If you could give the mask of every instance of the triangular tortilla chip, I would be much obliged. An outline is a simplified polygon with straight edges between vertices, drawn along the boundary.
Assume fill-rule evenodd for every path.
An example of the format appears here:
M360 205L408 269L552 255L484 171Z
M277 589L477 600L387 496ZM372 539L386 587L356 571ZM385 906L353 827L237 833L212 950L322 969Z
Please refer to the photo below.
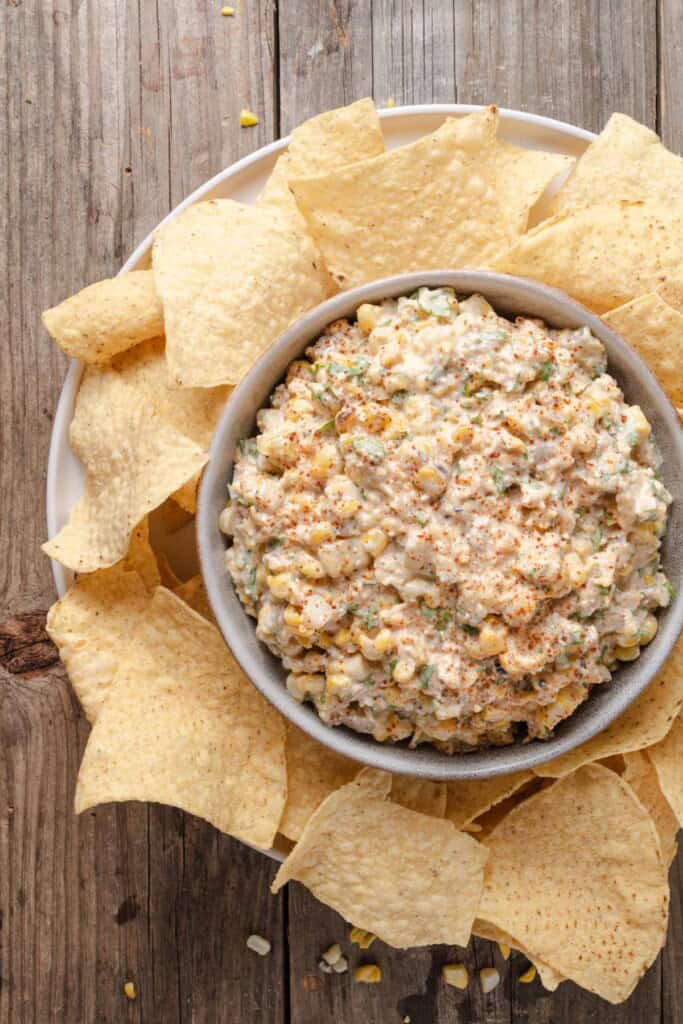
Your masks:
M505 775L495 776L487 779L457 780L447 782L447 805L445 815L459 829L465 828L479 816L514 793L533 777L532 771L520 771Z
M647 754L654 766L661 789L679 824L683 826L683 719L679 715L665 738L647 750Z
M648 365L675 407L683 404L683 314L672 307L657 294L652 293L632 301L605 314L602 318L633 347Z
M676 837L679 825L675 816L660 787L656 771L646 752L636 751L624 755L625 765L622 777L633 790L637 797L652 817L659 836L663 859L667 866L672 862L677 850Z
M286 737L286 752L288 785L287 800L279 830L289 839L298 840L311 816L327 796L353 779L359 771L359 764L323 746L306 733L289 722Z

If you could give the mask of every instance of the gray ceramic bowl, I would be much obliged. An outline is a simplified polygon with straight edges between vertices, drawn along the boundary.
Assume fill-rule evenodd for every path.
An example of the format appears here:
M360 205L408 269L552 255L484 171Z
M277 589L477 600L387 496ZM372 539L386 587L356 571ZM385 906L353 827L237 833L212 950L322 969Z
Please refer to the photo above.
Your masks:
M561 292L529 280L477 271L435 271L390 277L340 294L314 309L289 328L261 358L233 392L216 431L200 490L197 523L200 560L207 593L221 631L240 665L264 696L295 724L328 747L358 761L398 773L435 779L484 778L538 765L573 748L600 732L634 700L664 663L683 626L683 441L676 413L649 370L630 347L593 314ZM587 701L556 729L553 739L447 756L427 744L412 751L404 745L383 744L344 727L330 727L323 723L311 706L298 703L285 688L286 673L278 660L256 639L254 619L248 617L234 591L225 564L226 541L217 526L226 498L226 488L232 476L233 454L239 440L254 433L256 412L264 405L289 366L332 320L352 315L360 304L411 293L419 286L450 286L460 295L482 293L500 314L538 316L554 327L588 326L606 347L610 368L629 402L639 404L649 420L664 458L662 480L674 496L662 555L665 570L677 594L669 608L660 613L658 635L635 662L619 668L611 682L594 689Z

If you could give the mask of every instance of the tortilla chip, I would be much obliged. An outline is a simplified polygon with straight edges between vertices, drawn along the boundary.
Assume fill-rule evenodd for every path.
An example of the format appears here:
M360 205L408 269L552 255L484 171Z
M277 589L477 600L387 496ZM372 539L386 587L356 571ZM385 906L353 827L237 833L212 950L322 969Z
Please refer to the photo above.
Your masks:
M662 855L666 866L670 865L677 851L676 837L679 825L675 816L661 789L656 772L651 761L645 752L638 751L625 754L625 767L622 777L632 789L637 797L652 817L659 836Z
M149 517L145 517L134 529L131 536L127 553L123 562L124 567L138 573L142 580L148 592L152 593L160 583L161 579L157 558L150 544L149 537Z
M458 829L464 828L491 808L513 794L522 786L534 777L531 771L521 771L486 779L458 780L447 782L447 805L445 815Z
M304 213L335 283L346 289L377 278L413 270L487 266L525 230L529 210L551 179L567 165L567 157L517 149L497 140L498 111L493 106L460 119L449 119L435 132L414 143L327 174L290 181L290 187Z
M130 800L154 801L179 807L214 824L220 830L266 849L272 844L287 796L283 721L246 678L231 657L218 631L165 588L159 588L121 655L119 671L88 740L77 783L75 806L78 813L96 804Z
M545 989L552 992L556 990L560 983L566 979L538 958L530 956L529 951L508 933L487 922L476 919L473 925L472 932L475 936L507 946L520 952L536 967L540 979Z
M405 776L392 775L391 800L411 810L438 818L443 818L445 814L447 801L447 792L445 783Z
M561 777L583 765L616 754L623 754L648 747L664 738L668 732L683 703L683 638L679 638L663 668L645 690L621 716L595 737L565 754L555 758L533 769L536 774L545 777Z
M162 334L164 329L163 313L151 270L144 270L124 274L92 284L55 307L44 312L42 317L44 325L65 354L91 364L106 363L115 355L132 347L149 338Z
M209 621L215 624L215 620L208 599L201 575L197 575L175 586L174 592L177 596L192 608L196 612Z
M647 754L653 765L663 793L679 824L683 826L683 719L679 716L675 721L666 737L661 741L647 750Z
M148 513L203 467L208 457L201 447L163 420L156 407L114 369L87 368L78 395L70 432L71 446L83 463L85 471L84 495L72 510L69 521L56 536L42 546L45 553L75 571L89 572L112 565L124 558L133 529Z
M675 406L683 404L683 314L673 308L657 294L647 294L607 313L602 317L606 323L621 335L640 355L658 379L664 391Z
M182 510L192 517L196 513L198 489L202 473L198 473L173 493L172 498ZM199 389L182 389L185 390L201 390ZM208 391L213 389L204 389Z
M411 811L388 800L392 777L386 772L364 769L357 779L331 794L311 817L296 847L279 869L272 887L274 893L292 878L302 882L321 900L358 926L377 935L380 939L399 948L436 943L466 945L481 893L487 851L469 835L457 831L450 822Z
M655 133L624 114L614 112L598 137L580 158L573 173L551 202L550 209L551 214L563 213L599 203L622 199L629 200L656 199L669 203L672 196L680 195L683 188L683 160L664 147Z
M152 515L152 520L154 525L165 534L173 534L185 527L188 523L192 521L193 516L180 506L171 495Z
M599 313L606 312L654 290L678 268L683 240L683 203L652 201L643 202L617 202L601 204L546 220L522 237L509 251L495 261L494 269L500 272L529 277L564 290L575 299Z
M593 764L583 768L525 801L508 815L485 842L490 852L479 918L499 928L564 977L616 1004L626 999L665 942L669 892L655 824L626 783L610 770Z
M667 304L675 309L678 313L683 313L683 275L679 272L670 277L657 289L657 293Z
M333 792L351 781L359 772L359 764L325 747L289 722L286 734L286 752L288 787L287 800L279 829L281 833L291 840L299 840L308 821L323 801Z
M336 170L346 165L384 153L384 141L373 99L363 99L347 106L325 112L308 120L293 130L287 150L278 160L257 202L258 206L268 206L293 219L302 230L306 231L306 223L288 186L288 180Z
M245 206L227 199L197 203L160 228L153 246L153 262L156 285L163 302L167 343L166 356L172 381L180 387L208 387L237 383L254 362L290 323L329 295L329 282L312 241L292 228L278 213L264 207Z
M175 572L165 552L161 551L157 555L157 562L160 575L160 584L166 588L175 592L177 588L181 583L181 581Z
M74 690L88 720L94 722L108 694L117 671L122 653L134 630L147 611L151 598L140 576L121 564L79 577L62 599L56 602L48 611L46 629L58 649Z

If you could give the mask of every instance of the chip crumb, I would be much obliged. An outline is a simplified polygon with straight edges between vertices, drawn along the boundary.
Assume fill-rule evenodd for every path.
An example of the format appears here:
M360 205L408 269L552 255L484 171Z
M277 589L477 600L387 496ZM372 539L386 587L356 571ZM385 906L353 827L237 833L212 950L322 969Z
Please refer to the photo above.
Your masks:
M468 972L465 965L457 963L452 963L442 966L442 976L445 983L460 990L466 989L468 984L469 978Z
M484 994L488 994L496 988L500 981L500 974L496 968L482 968L479 973L480 983L481 989Z
M324 973L329 974L333 973L333 969L331 965L324 960L322 958L318 963L318 968Z
M271 950L271 943L266 939L264 937L257 934L250 934L246 941L246 947L258 954L258 955L263 956L267 955Z
M322 953L322 960L330 966L334 966L342 957L342 951L339 943L333 943L326 951Z
M230 6L223 6L221 9L221 15L228 17L235 15L235 9Z
M368 949L375 940L377 936L373 933L354 926L350 929L349 937L351 941L362 949Z
M258 117L251 111L245 108L241 110L239 121L241 127L249 127L257 125L259 121Z
M519 977L518 981L524 984L528 984L534 981L537 975L537 969L535 965L531 964L523 974Z
M348 961L346 957L342 956L332 964L332 971L337 974L346 973L348 970Z
M125 994L128 999L132 1000L136 999L137 995L135 985L132 981L128 981L124 983L123 989Z
M511 948L507 945L499 942L498 945L499 950L504 960L508 960L510 956L511 952Z
M355 969L354 974L354 978L358 983L371 984L379 983L381 979L381 970L379 966L375 964L364 964Z

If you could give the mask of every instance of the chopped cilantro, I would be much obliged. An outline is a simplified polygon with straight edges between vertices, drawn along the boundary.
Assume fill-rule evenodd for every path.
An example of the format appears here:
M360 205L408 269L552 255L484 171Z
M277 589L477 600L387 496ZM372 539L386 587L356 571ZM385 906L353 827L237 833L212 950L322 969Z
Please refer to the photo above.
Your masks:
M670 601L675 595L675 590L673 586L669 580L665 580L664 587L667 593Z
M398 658L394 658L390 660L389 665L389 672L392 677L398 661Z
M432 608L421 602L420 609L422 617L428 622L434 625L439 633L445 632L453 621L453 615L447 608Z
M429 522L429 517L424 513L417 511L413 513L413 514L416 521L421 525L425 525Z
M418 307L421 311L443 319L447 319L451 316L453 308L452 303L453 297L452 293L444 289L431 290L425 287L418 290L417 295L417 303Z
M557 372L557 366L554 361L548 360L540 364L538 377L543 381L546 382Z
M353 438L353 446L356 451L372 463L376 464L382 461L385 456L385 449L383 445L380 441L373 437L368 437Z
M418 676L418 681L422 689L426 689L429 685L434 669L433 665L425 664L421 666Z
M271 538L268 542L268 549L274 549L280 546L284 543L284 538Z
M334 416L314 430L314 434L318 435L327 434L337 434L336 427Z
M477 628L470 625L471 624L464 623L461 628L470 636L477 636L478 632Z
M599 527L591 537L591 542L595 551L599 550L602 544L604 537L604 531Z
M490 475L493 481L496 490L499 494L503 494L511 486L505 479L500 467L494 466L490 471Z

